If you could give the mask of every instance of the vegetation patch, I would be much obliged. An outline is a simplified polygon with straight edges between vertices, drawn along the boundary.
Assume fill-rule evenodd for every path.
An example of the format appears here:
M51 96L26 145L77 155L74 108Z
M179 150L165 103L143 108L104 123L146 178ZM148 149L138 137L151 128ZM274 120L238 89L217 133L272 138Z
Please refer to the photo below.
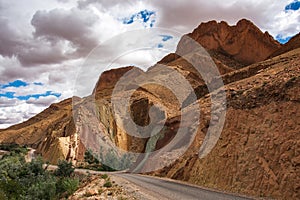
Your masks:
M0 200L24 200L22 199L38 200L42 199L47 200L52 200L66 198L72 194L77 190L80 181L78 177L75 176L72 164L65 161L60 161L57 170L53 172L48 171L43 167L44 163L40 157L26 164L24 156L27 154L27 148L14 145L1 145L1 149L10 152L2 157L0 160Z

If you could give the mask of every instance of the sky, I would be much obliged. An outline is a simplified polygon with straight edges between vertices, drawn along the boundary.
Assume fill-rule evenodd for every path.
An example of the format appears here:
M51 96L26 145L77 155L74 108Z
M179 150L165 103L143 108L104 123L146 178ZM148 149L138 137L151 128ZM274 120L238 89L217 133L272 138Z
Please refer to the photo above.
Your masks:
M202 22L206 22L211 20L226 21L230 24L235 24L239 19L246 18L252 21L263 31L267 31L276 39L282 43L286 42L294 35L300 31L300 2L296 0L229 0L225 1L213 0L129 0L42 0L26 0L20 1L0 0L0 124L0 128L5 128L14 124L24 121L40 112L51 104L73 96L77 78L82 72L91 71L91 66L85 65L87 56L91 55L91 51L95 48L101 46L103 55L109 55L111 51L118 49L123 44L117 43L113 48L104 48L106 43L112 38L125 34L120 38L130 35L130 31L156 29L160 28L171 31L160 31L156 38L146 34L140 39L141 43L153 48L149 51L140 50L116 60L113 64L104 62L107 68L130 65L136 65L144 69L150 66L168 52L174 51L179 38L183 34L190 32ZM88 94L92 88L88 88L82 95Z

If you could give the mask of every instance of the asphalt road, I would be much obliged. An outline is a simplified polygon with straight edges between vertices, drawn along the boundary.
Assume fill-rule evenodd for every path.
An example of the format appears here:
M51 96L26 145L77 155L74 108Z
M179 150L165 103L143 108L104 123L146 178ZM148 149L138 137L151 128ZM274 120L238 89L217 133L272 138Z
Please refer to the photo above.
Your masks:
M153 177L134 174L128 174L122 173L124 174L115 174L115 175L123 178L149 192L150 195L160 200L166 199L175 200L241 200L252 199L250 198L242 197L209 190L201 188L197 186L190 185L179 182Z
M135 174L126 173L118 171L114 172L102 172L97 171L82 169L75 169L75 172L85 174L89 173L92 174L104 174L104 173L120 177L137 186L142 192L146 193L149 198L144 199L171 200L249 200L253 198L251 198L234 195L202 188L201 187L169 179ZM49 170L53 170L57 169L57 166L53 165L49 165L47 169Z

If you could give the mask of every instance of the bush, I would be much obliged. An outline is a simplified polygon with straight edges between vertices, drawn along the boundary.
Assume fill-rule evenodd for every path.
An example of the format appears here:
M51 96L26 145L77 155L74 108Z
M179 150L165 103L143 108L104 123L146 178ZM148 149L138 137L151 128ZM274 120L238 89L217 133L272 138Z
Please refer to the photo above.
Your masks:
M84 159L87 164L88 162L88 166L84 166L85 169L88 169L98 171L114 171L116 170L104 164L103 163L103 157L101 152L99 158L100 158L102 162L100 162L96 155L91 151L93 150L88 150L85 152ZM115 157L111 159L114 159L116 162ZM111 155L108 156L111 157Z
M71 178L63 178L58 181L56 185L58 193L65 193L64 197L67 197L73 194L78 188L79 184L79 180L74 178L75 179Z
M35 181L37 182L33 184L28 188L27 192L25 199L38 200L42 199L49 200L56 199L57 195L56 190L56 179L52 176L43 176L45 177L40 177L40 179Z
M8 151L12 153L20 154L23 153L21 154L26 154L28 152L28 148L27 150L26 146L20 146L16 144L0 144L0 150Z
M106 174L104 174L100 177L103 179L107 179L108 177L108 175Z
M112 187L112 183L110 181L106 181L103 186L103 187L107 187L108 188Z
M48 172L43 169L43 162L40 158L29 163L25 162L23 155L11 154L0 161L0 191L2 191L1 196L5 196L4 200L5 199L44 199L48 200L56 198L56 189L55 185L56 181L56 178Z
M98 164L100 163L98 159L94 156L91 150L87 150L85 153L84 158L85 162L87 162L89 164Z
M24 154L22 153L18 153L14 152L0 159L0 200L15 200L19 199L21 200L25 199L34 200L52 200L61 198L67 196L71 195L77 188L79 184L79 180L70 178L74 171L72 164L65 161L60 161L58 169L54 172L58 177L54 176L54 174L50 172L45 170L43 167L44 161L40 158L38 158L29 163L25 163ZM13 148L17 148L14 145ZM6 148L12 148L11 146Z
M3 200L7 200L8 199L4 192L5 191L0 190L0 199Z
M58 168L55 172L55 175L61 177L71 177L71 176L74 172L75 168L73 166L71 162L68 162L64 160L60 160L58 163Z

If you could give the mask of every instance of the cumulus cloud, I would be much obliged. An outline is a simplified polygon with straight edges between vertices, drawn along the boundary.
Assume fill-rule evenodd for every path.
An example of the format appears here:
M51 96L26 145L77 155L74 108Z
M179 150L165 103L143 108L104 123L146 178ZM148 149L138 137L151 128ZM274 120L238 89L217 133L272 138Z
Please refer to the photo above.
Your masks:
M17 99L9 99L4 97L0 97L0 107L3 107L1 108L6 107L12 107L16 105L17 103Z
M20 63L24 66L32 67L33 66L48 64L57 64L67 59L66 55L64 55L63 51L65 50L59 46L55 45L48 45L42 42L40 42L40 44L28 49L25 49L18 54L18 56Z
M23 67L16 56L11 57L4 57L0 55L0 74L1 78L0 83L2 84L19 79L22 79L27 80L32 78L30 77L35 77L35 76L38 72L37 73L38 70L27 69Z
M298 33L300 32L300 10L295 10L297 11L291 10L287 12L282 12L275 16L274 22L271 25L271 23L267 26L269 26L271 30L270 32L273 33L274 37L278 36L281 38L285 38L293 36Z
M57 102L57 98L56 97L51 95L52 96L41 97L37 99L35 98L30 98L25 102L28 104L33 104L40 107L46 107L55 102Z
M123 24L131 24L137 21L141 22L146 27L153 27L156 20L156 13L153 11L145 10L143 10L130 16L126 18L122 19Z
M9 57L13 56L18 49L18 48L22 48L23 44L22 40L20 40L20 36L14 28L9 23L4 17L0 15L0 28L1 26L0 33L0 54L4 56L9 56ZM1 13L1 8L0 11Z
M83 9L84 9L90 5L96 5L97 7L101 7L101 9L105 10L110 9L113 7L119 6L121 4L122 7L133 7L137 5L137 2L141 2L143 0L124 0L121 2L118 0L108 0L110 1L104 0L79 0L77 3L78 8Z
M16 85L11 86L7 87L3 87L0 90L0 128L5 128L14 124L19 123L26 120L31 117L37 114L46 108L52 103L57 102L61 99L57 93L46 91L45 93L45 88L43 84L36 84L32 83L30 84L24 84L20 86Z
M5 107L1 106L0 109L0 128L6 128L17 123L23 122L31 117L32 117L46 108L47 107L40 105L42 104L35 105L37 104L30 104L20 100L16 99L0 98L1 103L5 104L6 106Z
M92 50L98 43L97 39L93 37L91 28L98 19L96 15L91 12L87 10L83 11L75 8L70 10L59 9L55 9L50 11L37 11L34 15L31 22L35 29L34 36L38 38L41 37L45 38L53 43L57 43L57 41L63 39L71 42L72 44L77 50L79 56L83 56Z

